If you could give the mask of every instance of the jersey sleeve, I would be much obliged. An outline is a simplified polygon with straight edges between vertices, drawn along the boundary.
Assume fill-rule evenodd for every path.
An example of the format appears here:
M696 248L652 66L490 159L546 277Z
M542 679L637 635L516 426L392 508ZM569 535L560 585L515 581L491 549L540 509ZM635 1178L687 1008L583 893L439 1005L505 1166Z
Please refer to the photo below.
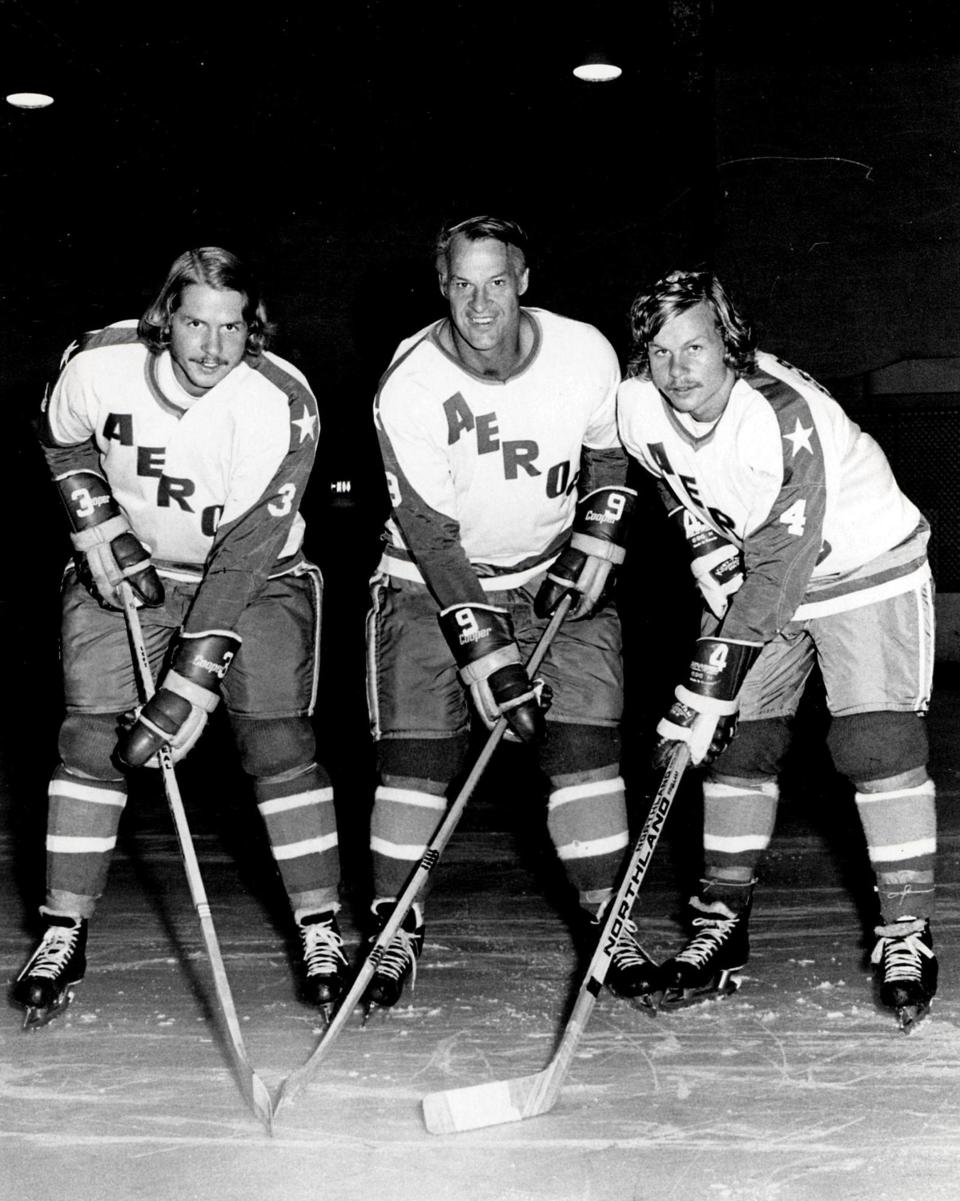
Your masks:
M75 470L101 471L99 452L95 441L96 423L93 385L89 370L91 361L83 352L119 341L129 341L135 337L135 330L117 326L106 330L90 331L70 344L63 353L57 378L45 390L37 431L43 453L52 479Z
M581 457L581 473L577 491L583 496L599 488L622 486L627 480L628 461L626 453L621 446L600 450L584 445Z
M251 365L279 391L287 402L281 424L282 435L274 452L264 456L265 430L248 426L246 436L257 441L238 449L236 475L205 566L204 575L183 627L186 634L214 630L235 631L241 614L263 588L269 576L276 573L295 522L300 521L299 510L315 462L320 419L316 400L303 378L291 374L266 357Z
M597 380L597 398L591 413L584 436L584 445L595 450L623 450L617 427L617 393L621 378L619 362L613 347L601 333L591 327L590 332L594 343L585 351L594 359L595 369L591 376Z
M597 401L591 413L584 436L578 485L579 495L585 495L598 488L624 485L627 476L628 460L617 429L617 392L621 377L619 363L613 347L602 334L591 328L594 344L591 348L596 361Z
M827 486L823 447L807 401L802 394L771 377L759 389L767 396L780 445L766 463L756 465L757 495L764 498L743 539L744 584L732 599L720 631L723 638L766 644L789 622L803 599L822 549Z
M379 390L374 409L374 418L391 504L391 514L409 552L415 560L425 582L441 608L460 603L485 603L485 595L462 545L456 511L456 496L447 449L447 425L439 405L434 404L427 387L389 371Z

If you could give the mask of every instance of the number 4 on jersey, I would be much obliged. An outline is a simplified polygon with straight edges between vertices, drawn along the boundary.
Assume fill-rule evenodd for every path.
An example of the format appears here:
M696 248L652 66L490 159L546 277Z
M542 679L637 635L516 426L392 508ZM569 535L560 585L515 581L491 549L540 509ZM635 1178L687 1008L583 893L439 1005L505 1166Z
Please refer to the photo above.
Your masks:
M779 521L787 526L788 532L793 535L799 537L803 535L806 522L806 500L800 499L790 506L781 514Z

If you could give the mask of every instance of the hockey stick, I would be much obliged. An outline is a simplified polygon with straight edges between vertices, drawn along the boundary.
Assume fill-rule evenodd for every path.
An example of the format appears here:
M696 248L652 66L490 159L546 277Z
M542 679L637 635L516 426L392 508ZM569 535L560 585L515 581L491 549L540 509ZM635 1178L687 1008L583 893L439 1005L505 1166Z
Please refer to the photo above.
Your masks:
M501 717L487 738L476 761L425 851L421 861L410 877L391 914L362 964L352 985L339 1004L320 1041L306 1062L282 1081L275 1098L273 1112L274 1120L281 1108L296 1096L309 1081L363 994L383 955L413 904L431 870L435 867L452 835L467 804L507 728L507 721ZM561 602L543 633L527 664L527 671L532 676L539 667L572 602L572 596L568 594Z
M629 861L617 895L610 908L557 1050L546 1068L532 1075L431 1093L422 1098L426 1129L435 1134L446 1134L522 1120L548 1112L556 1102L564 1079L606 976L623 922L629 918L688 761L688 746L681 742L673 752Z
M217 1001L228 1039L228 1046L241 1090L256 1115L263 1123L268 1132L272 1134L273 1107L270 1092L254 1070L247 1055L214 926L169 748L164 744L157 753L167 800L174 822L193 903L198 915L212 973ZM146 701L154 694L154 682L144 642L139 616L128 583L122 582L119 588L139 681Z

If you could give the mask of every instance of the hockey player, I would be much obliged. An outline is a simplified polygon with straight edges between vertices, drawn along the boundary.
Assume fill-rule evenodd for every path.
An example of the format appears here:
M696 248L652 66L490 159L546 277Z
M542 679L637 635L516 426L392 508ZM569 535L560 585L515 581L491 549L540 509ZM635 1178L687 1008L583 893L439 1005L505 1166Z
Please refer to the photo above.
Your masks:
M663 1004L679 1004L728 985L748 957L748 923L756 872L774 831L780 770L793 717L814 662L821 667L831 719L827 742L837 769L851 780L876 882L880 913L873 960L878 966L881 1002L897 1010L904 1029L925 1012L936 989L937 967L931 940L936 842L935 792L927 770L928 747L924 719L931 691L934 611L925 519L899 488L881 449L811 376L756 348L752 332L715 276L676 271L636 298L630 313L635 351L617 401L625 446L658 481L666 506L688 538L694 575L705 599L705 621L689 671L658 731L661 754L679 739L689 744L692 763L705 765L704 879L688 906L692 940L661 968Z
M627 460L616 433L615 398L621 371L612 347L594 327L536 308L520 307L529 279L526 234L513 222L483 215L446 228L436 244L436 268L449 314L401 343L375 397L375 418L392 506L368 621L369 705L379 773L371 825L374 931L381 929L444 814L449 784L465 767L472 712L491 728L503 714L511 738L530 747L548 783L547 828L594 937L628 846L628 824L619 762L622 695L619 619L607 597L635 496L624 484ZM367 1004L396 1004L421 952L424 934L422 893L370 981ZM649 961L627 930L607 979L615 991L634 998L645 993ZM576 598L542 666L542 679L531 680L523 666L562 597Z
M84 974L87 928L105 884L132 768L156 765L157 748L167 745L175 762L196 742L221 698L297 923L303 955L302 980L307 1000L323 1008L339 996L346 964L337 923L339 866L331 781L317 761L310 717L315 700L322 579L301 551L305 525L299 509L315 457L319 427L317 403L302 373L265 349L271 331L257 286L244 265L223 248L207 247L180 255L145 316L89 333L67 350L59 377L44 402L41 437L49 469L66 511L75 558L63 581L61 642L66 714L59 733L60 762L49 785L46 898L40 911L47 931L14 985L14 998L27 1008L26 1025L41 1024L58 1011ZM145 645L159 683L155 696L139 709L131 651L116 586L126 579L140 607Z

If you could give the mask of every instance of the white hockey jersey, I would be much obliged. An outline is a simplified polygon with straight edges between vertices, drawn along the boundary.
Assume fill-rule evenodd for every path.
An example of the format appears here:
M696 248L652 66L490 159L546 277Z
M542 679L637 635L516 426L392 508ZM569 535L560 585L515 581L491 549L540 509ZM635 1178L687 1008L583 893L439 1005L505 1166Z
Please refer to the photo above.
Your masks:
M187 622L187 629L233 629L239 614L268 576L295 565L300 556L305 524L298 510L315 457L319 427L317 403L300 371L271 353L243 361L199 401L186 395L176 380L168 352L155 355L137 337L136 322L125 322L88 334L66 352L64 368L45 401L42 441L52 475L88 467L105 474L115 498L162 574L203 581Z
M391 574L426 582L442 605L482 600L484 591L519 586L552 561L568 537L578 497L577 482L592 451L608 459L610 471L592 486L624 482L626 460L616 430L616 389L620 378L619 363L610 342L592 326L539 309L523 309L535 332L532 350L505 381L475 375L440 344L441 320L401 343L380 385L373 410L393 509L384 536L386 547L381 567Z
M618 425L627 450L670 491L667 495L742 550L745 581L731 602L722 627L723 637L767 642L790 620L848 609L907 590L929 572L924 549L928 530L923 516L899 488L881 447L851 420L832 396L807 374L769 354L758 351L756 371L736 380L723 414L705 433L683 422L652 382L630 377L621 384L618 397Z

